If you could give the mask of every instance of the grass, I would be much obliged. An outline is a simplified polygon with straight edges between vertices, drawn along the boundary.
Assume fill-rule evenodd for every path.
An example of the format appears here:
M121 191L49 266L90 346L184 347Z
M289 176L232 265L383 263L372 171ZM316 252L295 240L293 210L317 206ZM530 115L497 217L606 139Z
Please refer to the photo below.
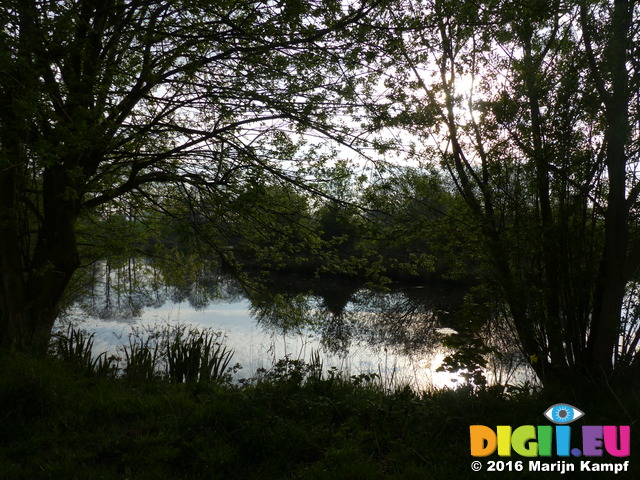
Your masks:
M632 471L615 478L639 478L637 425L633 425L640 412L640 394L613 395L611 391L595 392L589 399L554 398L543 393L505 396L497 390L445 390L419 394L408 388L384 389L375 378L348 378L336 373L321 376L316 366L285 359L241 386L225 382L173 382L169 379L151 378L133 382L125 377L87 374L87 370L58 359L36 359L8 353L0 357L0 479L379 479L544 478L555 474L470 471L469 424L500 425L548 424L542 414L552 403L569 402L585 411L586 424L632 424ZM564 474L561 478L589 478L587 474ZM593 478L611 478L602 472Z

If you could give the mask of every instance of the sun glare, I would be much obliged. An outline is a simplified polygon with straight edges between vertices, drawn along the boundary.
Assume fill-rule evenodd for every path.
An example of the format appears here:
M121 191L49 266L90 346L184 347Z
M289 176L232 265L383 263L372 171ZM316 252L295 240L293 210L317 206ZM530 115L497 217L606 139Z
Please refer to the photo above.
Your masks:
M439 389L446 388L455 388L464 382L464 379L457 373L442 371L436 371L442 365L446 355L443 351L435 355L431 364L431 382L435 388Z

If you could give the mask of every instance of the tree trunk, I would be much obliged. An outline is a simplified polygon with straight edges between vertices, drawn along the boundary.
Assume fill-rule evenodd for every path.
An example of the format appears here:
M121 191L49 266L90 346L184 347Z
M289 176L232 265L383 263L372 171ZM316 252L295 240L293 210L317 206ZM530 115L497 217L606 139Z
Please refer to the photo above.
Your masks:
M609 375L614 369L614 351L618 341L621 311L628 275L628 213L626 168L627 160L626 148L630 137L629 106L629 76L627 67L629 36L632 14L627 0L615 0L611 22L611 37L608 47L606 68L611 78L611 91L603 100L607 125L605 134L606 146L606 162L609 184L605 222L605 241L596 291L593 315L588 347L588 370L592 373Z
M13 350L28 351L39 354L46 354L52 328L59 313L59 305L68 284L79 263L74 227L77 216L77 199L67 198L70 185L62 168L54 166L47 169L44 174L44 214L42 218L35 247L31 256L24 251L28 243L24 240L29 233L19 228L17 209L25 207L18 205L16 193L17 172L14 168L0 174L0 203L2 210L0 217L0 255L2 270L2 299L0 305L0 347Z

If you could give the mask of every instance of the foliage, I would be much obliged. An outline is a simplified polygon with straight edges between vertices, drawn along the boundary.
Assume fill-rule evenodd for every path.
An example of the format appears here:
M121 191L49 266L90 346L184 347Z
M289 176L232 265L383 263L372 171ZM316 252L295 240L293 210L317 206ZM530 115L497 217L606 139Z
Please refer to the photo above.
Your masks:
M273 366L267 370L263 368L257 371L256 381L261 382L280 382L287 383L298 386L306 382L316 382L322 380L324 374L323 369L323 362L320 360L319 351L311 354L311 361L308 363L299 359L293 359L288 356L275 362Z
M365 79L355 77L352 70L376 55L371 38L376 35L364 19L375 13L385 2L223 2L171 1L132 2L120 0L63 2L10 0L0 7L3 29L0 37L0 252L3 274L0 286L0 345L4 348L45 351L63 295L80 264L81 244L90 244L92 256L100 256L104 248L128 253L130 231L137 237L146 226L159 230L158 217L139 212L140 206L167 214L183 214L195 221L191 207L208 199L214 214L239 201L251 188L288 182L305 191L315 191L313 180L299 175L294 166L326 160L318 141L306 145L301 136L306 132L354 147L360 142L346 122L363 105L353 89L367 88ZM101 226L116 232L110 237ZM224 253L214 241L213 250Z
M228 382L230 378L230 371L239 367L228 368L234 352L223 345L223 340L220 333L209 329L202 330L190 329L183 325L148 326L142 329L135 329L129 334L127 343L119 347L120 356L109 355L105 352L97 354L93 351L93 340L94 334L88 335L86 331L70 324L66 330L62 329L54 335L50 348L53 357L59 359L89 376L106 377L122 377L132 384L153 380L166 380L176 383Z
M482 254L478 244L477 229L462 198L448 182L444 173L428 165L417 167L398 167L387 171L385 177L373 183L363 192L361 201L367 212L364 226L368 249L377 252L383 257L390 273L406 272L410 275L431 279L469 280L477 277L480 260Z
M179 384L151 382L130 383L114 379L87 378L59 364L16 355L3 355L0 362L0 409L4 412L0 440L0 475L4 478L68 478L199 479L222 478L272 479L293 478L310 479L335 478L462 479L469 478L469 462L460 460L469 456L469 424L502 425L546 424L543 413L558 398L520 393L514 398L491 390L446 390L420 394L402 388L389 392L372 385L356 385L343 377L296 384L266 381L242 386ZM562 397L585 412L588 425L628 425L638 417L638 391L616 397L607 389L576 398L571 395ZM501 472L504 478L538 478L539 472ZM638 477L638 465L631 461L627 479ZM632 445L638 442L638 431L632 427Z
M188 382L220 381L227 379L227 368L231 360L233 352L229 350L217 340L219 335L215 335L210 332L199 332L195 330L190 330L185 338L182 329L178 328L173 332L173 338L169 337L166 354L168 375L171 381L179 383Z
M121 350L124 355L124 367L122 370L122 374L128 381L137 382L154 379L159 377L159 365L161 352L160 349L161 342L157 340L161 332L147 332L146 337L141 337L133 334L128 336L128 345L122 345Z
M53 337L50 350L54 357L82 371L91 376L113 376L118 372L117 359L113 356L109 356L105 351L94 357L93 344L93 340L94 334L89 334L85 331L76 327L68 323L66 330L60 330Z
M453 327L456 331L445 335L442 344L453 352L445 357L439 371L457 372L466 381L469 386L482 387L487 387L486 369L492 355L500 354L500 352L490 346L491 337L482 334L487 331L483 328L491 322L490 318L496 315L495 310L490 304L489 293L480 286L470 289L465 296L464 301L459 317Z
M487 286L498 287L518 335L520 346L544 384L560 386L567 382L584 382L636 378L640 361L636 342L628 340L629 331L636 332L638 319L623 316L622 306L640 265L637 206L639 190L637 173L639 69L633 53L638 45L637 6L634 2L535 2L521 5L510 2L454 2L446 0L411 1L392 13L394 26L402 33L389 51L385 85L392 125L406 129L415 141L412 152L418 162L436 164L448 174L468 208L467 221L475 226L482 258L491 272Z
M640 41L636 2L566 1L528 3L440 0L325 2L235 2L10 1L0 7L4 27L0 35L0 348L46 352L52 328L79 267L114 252L122 260L143 250L175 257L178 277L191 270L194 251L217 259L222 267L311 268L357 273L383 285L395 269L419 276L477 277L504 300L522 352L545 384L636 379L640 373L636 278L640 262L638 154L640 70L635 54ZM366 145L381 159L406 140L405 158L417 166L400 170L371 169L367 179L339 155ZM463 357L478 364L483 352L470 329L460 337ZM83 345L91 339L79 338L62 348L89 364ZM155 362L130 346L130 360L143 369ZM199 355L212 349L204 338L191 345Z

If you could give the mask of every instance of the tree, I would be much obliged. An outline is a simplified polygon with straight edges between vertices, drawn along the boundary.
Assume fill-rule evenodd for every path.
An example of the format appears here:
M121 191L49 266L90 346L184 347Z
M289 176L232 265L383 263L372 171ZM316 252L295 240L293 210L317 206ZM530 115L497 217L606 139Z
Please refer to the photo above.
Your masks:
M430 165L416 166L401 166L389 170L390 174L375 183L371 183L364 193L362 202L367 210L366 229L371 249L385 257L386 264L397 272L434 280L474 280L476 259L475 246L477 242L468 208L445 173Z
M404 108L392 121L407 125L423 142L422 159L436 159L449 173L469 207L484 241L484 251L493 272L493 281L506 302L522 350L545 385L559 385L640 373L638 318L633 307L639 302L634 289L640 260L639 201L640 183L637 175L639 136L640 65L637 59L640 8L634 0L526 2L451 2L447 0L410 1L404 17L396 13L396 25L404 31L393 53L397 66L388 79L389 97L403 102Z
M170 190L215 192L217 198L234 197L234 188L257 171L281 180L301 182L288 168L299 160L296 136L311 129L338 142L351 143L347 128L334 121L336 113L346 115L360 103L352 93L354 80L345 75L360 59L363 49L353 49L353 29L376 8L376 2L312 2L290 0L269 2L221 1L82 0L76 1L8 0L0 8L0 198L0 258L2 270L0 304L0 347L44 352L66 287L79 265L77 226L80 217L91 211L124 211L127 201L161 205L167 183L178 187ZM357 36L365 39L368 29L360 29Z

